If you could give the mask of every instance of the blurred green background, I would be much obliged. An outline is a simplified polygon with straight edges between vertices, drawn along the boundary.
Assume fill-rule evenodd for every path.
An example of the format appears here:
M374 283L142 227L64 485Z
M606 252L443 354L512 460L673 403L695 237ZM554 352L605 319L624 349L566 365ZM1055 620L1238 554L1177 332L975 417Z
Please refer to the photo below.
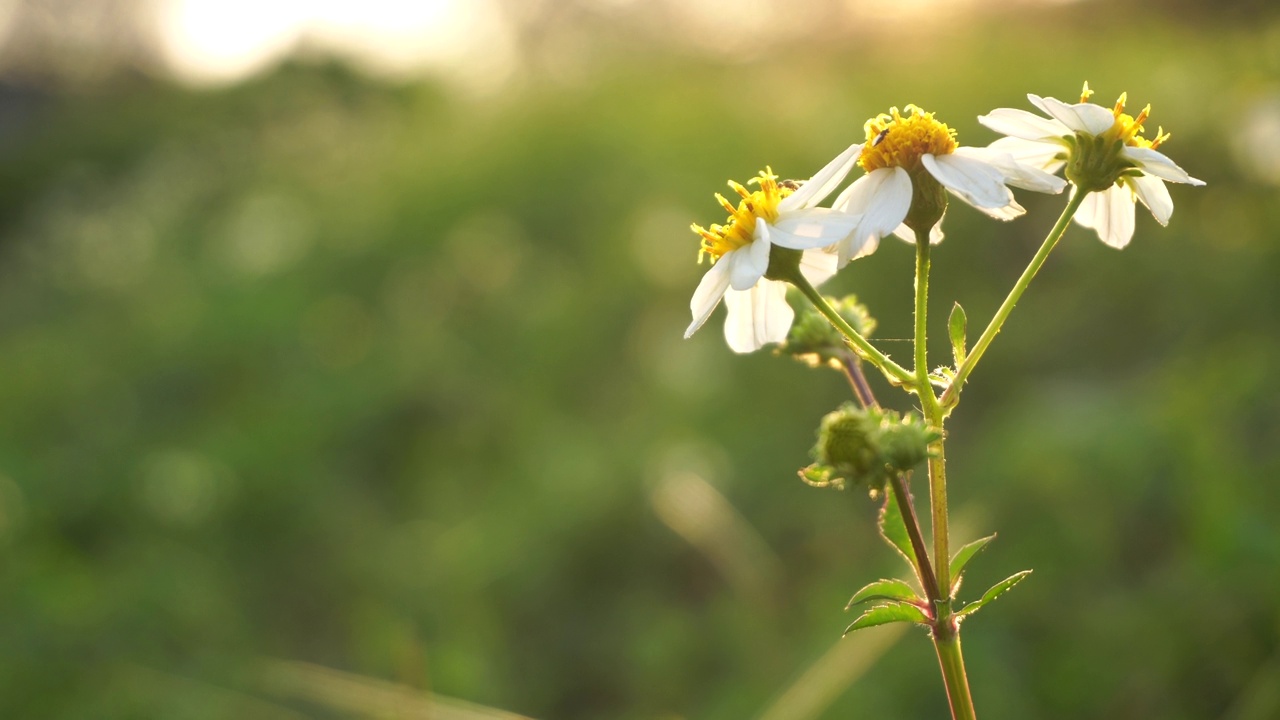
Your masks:
M485 3L512 30L502 53L487 47L444 70L386 76L313 48L235 80L195 83L112 32L59 35L61 46L11 32L0 109L0 709L3 718L507 718L492 707L534 718L945 718L947 705L925 633L877 629L842 640L847 596L867 581L904 570L874 532L874 506L862 493L813 490L797 480L820 416L851 396L842 378L765 352L735 357L720 338L721 310L694 340L681 339L699 272L690 224L722 218L711 194L769 164L783 176L803 178L860 136L863 120L894 105L923 104L976 146L996 139L974 119L994 107L1028 107L1025 92L1073 98L1087 78L1104 105L1122 91L1174 135L1166 152L1208 187L1173 186L1174 220L1161 229L1141 207L1133 244L1119 253L1073 226L997 340L948 428L954 543L1001 533L970 570L970 594L1024 567L1037 573L964 627L969 673L981 718L1280 718L1280 311L1280 12L1269 3L874 4L595 2ZM1065 198L1018 193L1029 215L1002 225L954 202L935 261L933 336L956 299L981 328L1057 216ZM879 319L882 348L908 354L912 257L907 245L890 240L825 288L859 294ZM88 3L18 3L22 21L64 32ZM909 405L875 378L882 401Z

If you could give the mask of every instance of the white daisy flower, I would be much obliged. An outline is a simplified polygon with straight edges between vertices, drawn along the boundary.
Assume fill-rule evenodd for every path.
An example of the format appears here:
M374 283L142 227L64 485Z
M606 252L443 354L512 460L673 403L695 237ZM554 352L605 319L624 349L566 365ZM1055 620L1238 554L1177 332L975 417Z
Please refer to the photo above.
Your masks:
M853 144L805 183L780 182L769 168L748 183L759 186L754 192L735 182L728 183L742 199L736 207L720 194L715 196L730 215L725 225L713 225L708 229L695 224L691 228L702 237L700 257L709 257L713 263L694 293L690 306L693 320L685 334L686 339L703 325L723 297L727 310L725 337L731 349L740 353L752 352L767 343L784 341L794 318L794 312L786 301L786 272L797 269L815 286L829 279L836 271L836 256L821 250L848 235L858 223L858 217L816 205L844 181L863 148Z
M915 236L909 225L928 224L931 244L942 241L941 218L947 202L943 187L968 204L997 219L1009 220L1026 212L1015 200L1009 185L1042 192L1060 193L1066 182L1048 173L1019 163L1015 157L998 150L957 146L955 131L915 105L907 105L903 115L896 108L865 123L867 140L858 162L867 172L839 196L832 207L863 217L855 232L836 246L840 267L877 249L880 238L891 232L914 244Z
M1123 249L1133 236L1135 221L1135 202L1142 202L1161 225L1167 225L1174 207L1164 181L1202 186L1204 182L1192 177L1156 148L1171 137L1160 128L1150 141L1140 135L1150 111L1149 104L1136 118L1122 112L1128 96L1123 93L1112 109L1086 102L1092 93L1085 82L1080 104L1068 104L1053 98L1028 94L1030 102L1050 117L1045 118L1020 109L999 108L978 119L986 127L1008 136L993 143L989 150L1006 153L1018 161L1051 173L1067 165L1066 175L1077 187L1072 191L1089 193L1074 216L1075 222L1096 232L1104 244Z

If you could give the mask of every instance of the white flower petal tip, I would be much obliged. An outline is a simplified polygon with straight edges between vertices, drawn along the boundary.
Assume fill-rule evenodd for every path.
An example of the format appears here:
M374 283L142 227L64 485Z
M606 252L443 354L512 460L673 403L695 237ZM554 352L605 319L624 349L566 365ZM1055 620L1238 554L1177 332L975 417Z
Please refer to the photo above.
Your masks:
M1089 193L1082 202L1074 217L1075 222L1096 232L1103 243L1117 249L1123 249L1130 241L1134 233L1135 217L1133 194L1128 187L1114 186L1104 191Z
M976 208L984 210L1006 208L1016 204L1012 193L1005 184L1005 175L998 169L984 160L959 152L936 157L930 154L923 155L921 159L924 166L934 178L959 198Z
M725 296L727 315L725 327L725 340L732 350L738 353L750 353L770 343L783 342L794 319L794 311L786 301L786 283L766 280L746 291L729 291Z
M784 213L814 207L823 200L842 183L852 169L863 149L863 143L852 145L831 161L790 195L779 202L778 211Z
M719 304L729 287L729 266L727 262L721 261L713 265L703 276L691 300L690 307L693 320L685 332L684 338L688 339L704 324Z

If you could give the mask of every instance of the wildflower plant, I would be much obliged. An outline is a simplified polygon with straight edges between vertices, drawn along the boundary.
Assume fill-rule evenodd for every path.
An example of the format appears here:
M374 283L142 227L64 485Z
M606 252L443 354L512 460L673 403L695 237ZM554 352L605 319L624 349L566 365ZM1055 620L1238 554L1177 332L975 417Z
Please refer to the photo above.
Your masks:
M960 623L1030 575L1030 569L1015 573L967 603L957 597L968 562L993 539L993 535L953 550L950 546L944 423L959 403L964 385L1073 218L1112 247L1123 248L1133 236L1135 203L1142 202L1163 226L1174 209L1165 181L1203 186L1158 150L1170 137L1162 128L1145 138L1149 106L1135 116L1125 113L1126 95L1110 108L1088 103L1091 92L1086 82L1079 104L1028 94L1043 115L1004 107L979 117L980 123L1005 136L984 147L960 146L954 130L914 104L872 117L864 126L865 141L851 145L806 182L780 180L769 168L752 180L753 189L731 182L737 202L715 195L729 215L724 223L692 227L702 240L698 259L712 263L693 296L687 338L706 322L722 298L727 306L726 341L735 352L751 352L769 343L812 366L838 368L848 379L858 403L845 403L821 419L811 464L798 471L802 481L821 488L864 487L880 505L880 533L911 567L910 579L880 579L855 592L848 607L862 610L846 631L904 621L926 627L936 650L953 719L976 718L960 645ZM932 246L944 239L941 227L951 195L997 220L1010 221L1026 213L1010 188L1055 194L1071 188L1061 215L984 330L970 347L966 312L956 303L947 322L952 362L933 370L926 352ZM914 348L909 366L899 365L870 340L876 321L856 298L825 298L815 288L853 260L871 255L888 233L915 245ZM917 410L903 413L881 407L863 373L864 362L912 397ZM911 490L913 474L926 464L931 537L926 543ZM843 183L856 165L864 171L825 208L819 205ZM798 318L788 301L788 285L792 302L808 304Z

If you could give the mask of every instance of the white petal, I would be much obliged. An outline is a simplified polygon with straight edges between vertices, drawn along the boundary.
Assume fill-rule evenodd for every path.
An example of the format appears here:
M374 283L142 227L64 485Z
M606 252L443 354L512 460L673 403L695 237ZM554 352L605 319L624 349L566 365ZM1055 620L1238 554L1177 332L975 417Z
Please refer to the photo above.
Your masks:
M729 265L726 261L727 257L733 254L732 250L714 264L703 276L692 298L690 305L693 321L686 331L684 337L689 338L704 324L719 303L729 287Z
M1068 104L1051 97L1040 98L1034 95L1027 95L1031 102L1052 117L1076 132L1083 132L1093 135L1099 135L1113 126L1116 120L1115 116L1111 110L1092 103Z
M816 287L832 277L838 270L838 258L836 254L817 249L805 250L802 255L800 263L800 271L807 280Z
M893 231L893 234L908 243L914 245L915 243L915 235L913 230L903 223ZM938 245L945 237L942 227L942 223L945 218L945 211L944 218L940 219L930 231L930 245Z
M725 295L727 314L725 329L725 338L731 349L739 353L752 352L767 343L784 341L794 318L794 312L785 299L787 286L783 282L764 280L749 290L740 292L731 290Z
M1167 225L1173 211L1173 203L1164 181L1157 177L1144 175L1139 177L1128 179L1139 200L1147 207L1158 222L1163 226Z
M1124 146L1121 151L1122 155L1133 162L1144 172L1172 182L1186 183L1196 186L1204 186L1204 182L1192 177L1165 155L1153 149L1130 146Z
M1042 142L1030 141L1012 137L1005 137L997 140L987 146L988 151L1009 154L1017 162L1053 174L1065 164L1066 152L1064 146L1051 142Z
M980 209L1006 209L1016 205L1012 192L1005 186L1003 174L991 164L973 157L954 154L938 156L926 154L921 156L922 164L940 183L970 205Z
M1091 193L1084 200L1074 218L1078 224L1096 231L1100 239L1109 246L1121 249L1127 245L1131 239L1134 231L1135 218L1133 194L1127 187L1114 185L1104 191Z
M1073 135L1073 131L1057 120L1042 117L1020 109L998 108L986 115L982 115L977 118L980 123L990 129L1001 134L1030 141L1050 140Z
M767 224L757 220L755 233L756 239L748 246L728 253L718 262L730 264L729 275L731 288L740 291L745 290L755 285L768 269L770 246L769 232Z
M910 208L913 190L909 174L904 169L895 167L878 169L858 179L838 197L833 207L861 217L856 230L838 246L840 267L846 265L850 260L867 255L875 250L881 237L891 232L903 222Z
M797 209L813 207L827 197L846 177L859 157L864 146L859 143L849 147L825 166L793 193L779 202L778 209L780 213L786 213Z
M1000 171L1006 184L1038 192L1054 194L1060 193L1067 184L1063 179L1032 166L1021 163L1011 155L989 147L983 148L960 147L956 149L955 155L974 158L985 161ZM1005 138L1017 142L1026 142L1011 138Z
M809 208L794 211L779 217L778 221L770 228L770 243L786 248L805 250L813 248L829 246L848 236L859 224L860 216L826 208Z

